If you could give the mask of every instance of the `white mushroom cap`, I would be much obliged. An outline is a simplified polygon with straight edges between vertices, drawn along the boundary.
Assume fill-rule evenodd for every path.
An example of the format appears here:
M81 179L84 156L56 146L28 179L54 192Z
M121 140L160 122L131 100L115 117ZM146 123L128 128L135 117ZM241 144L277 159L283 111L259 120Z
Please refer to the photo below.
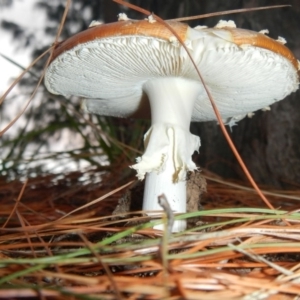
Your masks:
M199 78L190 60L182 46L177 42L169 42L177 40L172 33L159 22L137 21L126 21L92 27L87 30L76 35L58 46L54 53L54 59L46 72L45 81L46 86L50 92L66 96L75 95L87 99L84 104L87 111L103 115L123 117L142 115L142 108L147 106L147 96L143 91L144 83L154 78L167 77L175 77L186 78L200 83ZM299 80L298 74L299 70L298 63L292 54L286 47L262 34L232 27L228 27L204 29L193 29L184 24L175 22L169 22L188 46L193 57L215 101L223 119L246 114L264 107L284 98L298 88ZM192 121L208 121L216 118L203 87L196 101L192 116Z

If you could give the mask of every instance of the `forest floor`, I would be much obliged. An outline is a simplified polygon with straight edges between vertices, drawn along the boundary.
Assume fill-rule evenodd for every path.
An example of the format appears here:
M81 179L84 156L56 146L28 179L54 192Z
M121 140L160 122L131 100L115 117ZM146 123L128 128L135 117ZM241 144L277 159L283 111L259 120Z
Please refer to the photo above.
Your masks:
M119 208L128 195L136 199L141 197L141 190L134 188L134 180L119 179L119 171L98 174L98 170L89 170L90 175L101 178L100 182L86 182L87 173L74 172L63 176L51 175L37 177L24 182L1 179L0 190L1 209L0 214L0 299L219 299L300 299L300 216L299 209L300 191L277 191L265 190L265 195L276 209L268 209L252 189L242 184L226 181L204 171L200 175L207 180L207 192L203 187L198 211L189 213L179 217L189 220L189 229L184 232L170 234L166 231L154 230L149 218L140 211L133 213ZM167 217L163 216L155 221L167 223Z

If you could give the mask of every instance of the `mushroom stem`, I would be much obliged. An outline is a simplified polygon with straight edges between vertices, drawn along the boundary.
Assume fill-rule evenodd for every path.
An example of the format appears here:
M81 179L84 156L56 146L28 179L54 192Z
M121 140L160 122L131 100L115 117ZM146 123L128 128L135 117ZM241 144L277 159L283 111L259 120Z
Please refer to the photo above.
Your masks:
M146 175L144 195L143 206L143 210L146 211L161 210L161 206L159 206L158 201L158 196L164 194L170 205L173 211L177 213L186 213L186 181L180 181L175 183L170 179L170 175L172 178L172 172L174 172L173 164L171 159L166 161L165 170L157 174L156 172L151 172ZM173 227L172 231L177 232L185 230L186 226L186 221L175 221ZM158 225L154 228L163 230L164 226L162 225ZM155 216L155 213L147 213L150 215Z
M143 90L148 96L151 109L151 127L144 137L146 151L142 157L137 158L137 164L132 166L137 171L139 179L143 179L147 172L143 204L143 209L149 211L162 209L158 203L158 196L164 193L173 211L177 213L182 213L186 212L186 172L195 170L197 168L191 158L192 154L200 148L200 140L198 136L192 135L189 131L190 122L196 99L203 91L202 86L199 82L181 78L174 77L170 78L160 78L147 81L143 86ZM186 221L175 221L173 229L174 233L186 229ZM163 226L157 226L156 229L162 229Z

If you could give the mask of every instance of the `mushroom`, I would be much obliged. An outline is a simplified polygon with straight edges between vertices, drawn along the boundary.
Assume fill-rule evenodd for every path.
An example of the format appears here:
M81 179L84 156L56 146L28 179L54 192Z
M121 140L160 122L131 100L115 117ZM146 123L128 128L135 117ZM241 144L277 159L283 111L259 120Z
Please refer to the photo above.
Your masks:
M106 116L125 117L149 117L151 110L151 127L144 136L145 152L132 167L141 181L146 175L143 209L148 211L161 210L156 198L161 194L165 195L174 211L182 213L186 211L186 173L197 169L190 156L200 148L200 138L189 132L190 121L204 121L217 120L209 99L186 51L170 30L162 23L151 20L131 20L122 18L119 22L94 26L77 34L58 45L54 51L52 60L45 74L45 85L51 93L67 96L74 95L84 98L83 107L85 111ZM168 20L168 25L172 27L188 48L212 95L224 122L233 125L245 116L255 111L269 106L297 90L299 83L299 63L290 50L280 43L260 33L235 28L234 22L221 21L215 28L196 27L192 28L185 24ZM184 230L186 225L185 221L175 221L173 232Z

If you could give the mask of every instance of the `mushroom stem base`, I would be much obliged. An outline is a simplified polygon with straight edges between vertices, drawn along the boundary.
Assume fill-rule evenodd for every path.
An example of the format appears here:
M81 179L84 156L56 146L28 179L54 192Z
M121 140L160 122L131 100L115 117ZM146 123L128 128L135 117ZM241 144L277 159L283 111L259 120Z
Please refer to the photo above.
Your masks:
M165 172L159 173L151 172L146 175L144 196L145 194L148 197L144 197L143 210L148 211L156 210L161 211L161 207L158 203L158 196L163 195L165 196L170 205L174 213L186 213L186 181L180 181L174 184L170 179L170 172ZM171 232L179 232L185 230L186 226L186 221L175 221ZM162 224L155 226L155 230L156 229L164 230L164 225ZM148 212L148 215L153 216L158 215L157 213ZM158 214L161 215L161 213Z

